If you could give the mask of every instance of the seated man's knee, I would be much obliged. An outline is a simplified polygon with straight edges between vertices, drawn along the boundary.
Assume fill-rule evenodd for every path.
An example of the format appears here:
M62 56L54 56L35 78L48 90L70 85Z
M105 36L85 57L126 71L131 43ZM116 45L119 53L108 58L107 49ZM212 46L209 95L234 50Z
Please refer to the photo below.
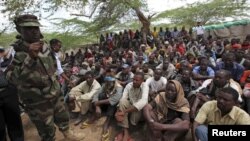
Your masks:
M127 108L130 104L128 100L120 100L119 105L120 108Z

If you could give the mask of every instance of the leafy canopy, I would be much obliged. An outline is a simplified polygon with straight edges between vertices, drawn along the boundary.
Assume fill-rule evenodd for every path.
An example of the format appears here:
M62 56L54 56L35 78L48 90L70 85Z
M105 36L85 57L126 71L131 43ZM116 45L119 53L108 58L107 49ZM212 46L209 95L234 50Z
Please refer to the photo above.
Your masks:
M171 10L167 10L163 12L154 18L154 20L160 20L166 18L170 19L172 23L178 24L181 25L188 25L193 26L198 21L200 21L204 23L216 23L216 22L225 20L225 18L232 17L232 18L242 16L249 16L247 12L249 8L249 5L248 5L246 0L210 0L207 2L198 2L191 4L187 5L186 7L182 7L175 9Z

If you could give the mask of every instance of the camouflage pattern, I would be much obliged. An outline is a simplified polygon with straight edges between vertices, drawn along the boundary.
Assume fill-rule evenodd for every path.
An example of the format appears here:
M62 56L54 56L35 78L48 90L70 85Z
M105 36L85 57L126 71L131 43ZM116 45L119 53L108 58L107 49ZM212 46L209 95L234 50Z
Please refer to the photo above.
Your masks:
M33 15L25 14L27 15L20 15L16 17L15 17L14 21L15 25L22 27L28 26L29 27L33 27L31 26L35 27L39 27L42 26L39 22L37 18L38 17L36 17Z
M7 77L11 83L17 86L19 96L21 100L25 106L25 109L33 123L34 123L43 141L54 141L55 134L55 130L54 123L59 127L59 130L63 131L68 130L69 117L68 113L65 108L64 104L64 100L61 92L59 83L56 78L56 62L48 46L45 44L41 50L38 55L39 56L36 60L31 58L28 54L28 48L27 43L22 41L18 41L13 45L16 52L14 59L11 65L11 70L7 73Z

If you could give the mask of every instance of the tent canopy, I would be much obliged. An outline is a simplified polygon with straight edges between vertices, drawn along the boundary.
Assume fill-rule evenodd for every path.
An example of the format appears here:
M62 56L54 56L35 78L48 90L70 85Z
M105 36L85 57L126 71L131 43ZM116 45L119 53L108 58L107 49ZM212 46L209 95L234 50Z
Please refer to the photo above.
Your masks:
M234 21L228 22L224 22L220 24L217 24L204 26L205 30L209 30L220 29L228 28L232 26L246 25L250 24L250 19L245 19L243 20Z

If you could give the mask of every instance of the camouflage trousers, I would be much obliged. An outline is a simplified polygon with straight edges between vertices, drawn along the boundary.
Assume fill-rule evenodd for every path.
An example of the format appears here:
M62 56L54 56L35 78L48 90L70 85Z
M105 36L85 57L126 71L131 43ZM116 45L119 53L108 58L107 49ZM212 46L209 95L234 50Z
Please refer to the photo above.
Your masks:
M65 108L63 96L58 96L52 100L42 99L38 102L32 104L24 102L25 106L25 110L29 116L31 120L35 125L41 138L42 138L42 141L55 141L55 132L56 130L55 125L58 126L58 127L60 131L64 131L69 129L69 115Z

